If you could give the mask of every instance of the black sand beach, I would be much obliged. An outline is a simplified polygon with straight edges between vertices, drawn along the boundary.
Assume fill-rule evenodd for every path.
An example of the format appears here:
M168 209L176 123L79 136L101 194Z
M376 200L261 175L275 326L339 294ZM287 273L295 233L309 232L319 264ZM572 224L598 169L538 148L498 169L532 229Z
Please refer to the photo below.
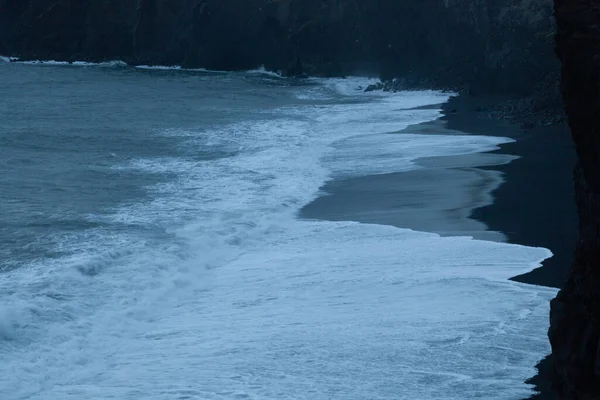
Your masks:
M514 140L494 152L456 157L436 157L416 161L424 168L408 172L329 181L322 189L325 194L308 205L300 212L300 217L309 219L350 220L366 223L383 224L452 236L459 235L472 236L478 239L501 241L550 249L555 255L543 263L542 267L512 279L525 283L560 288L567 277L577 236L577 219L572 180L572 173L576 158L574 148L566 125L539 126L524 130L517 125L489 118L485 110L495 101L458 96L443 106L444 116L439 120L409 127L403 132L430 134L470 134L508 137ZM536 399L552 398L549 379L550 361L548 357L537 366L540 373L528 382L535 385L540 394L532 397Z
M567 277L577 239L577 213L575 204L572 173L576 160L575 150L566 124L536 127L524 130L515 125L489 119L476 110L481 106L471 98L453 98L445 107L446 115L442 120L446 121L448 128L463 132L483 135L504 136L512 138L515 142L503 145L497 153L516 155L518 158L507 164L497 166L492 169L503 174L504 183L493 193L493 203L475 210L471 217L486 224L490 230L502 232L511 243L548 248L554 253L553 257L545 261L542 267L513 279L520 282L560 288ZM447 110L457 110L453 114ZM482 165L483 170L490 168Z
M423 168L413 171L334 180L322 187L323 195L303 208L299 217L310 219L351 220L365 223L384 224L450 236L463 235L485 240L503 241L530 246L549 248L554 254L541 268L513 279L520 282L560 288L567 275L576 241L577 220L572 183L572 172L575 162L574 150L566 125L541 126L525 130L514 124L488 118L482 109L490 105L468 97L456 97L443 106L444 116L438 120L408 127L402 132L414 134L466 134L508 137L515 142L502 145L498 151L461 156L424 158L416 161Z
M573 172L577 156L566 124L549 126L539 126L526 130L513 128L505 131L507 136L516 139L514 143L503 145L501 151L517 155L521 158L507 164L493 168L503 173L505 182L494 192L494 203L474 211L473 218L484 222L490 229L503 231L510 242L531 246L540 246L548 248L554 253L553 257L544 261L542 267L512 279L524 283L561 288L568 275L577 239L577 212L574 199ZM473 118L480 106L468 99L458 97L445 105L446 114L444 118L450 128L486 134L507 125L489 119ZM548 355L535 366L539 373L528 381L539 392L529 400L549 400L557 398L552 386L552 356ZM458 110L450 114L448 110Z

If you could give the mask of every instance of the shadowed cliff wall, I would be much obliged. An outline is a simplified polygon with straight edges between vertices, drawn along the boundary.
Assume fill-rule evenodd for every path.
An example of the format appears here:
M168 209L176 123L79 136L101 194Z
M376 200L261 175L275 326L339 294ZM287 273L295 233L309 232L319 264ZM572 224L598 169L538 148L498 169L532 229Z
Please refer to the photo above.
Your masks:
M554 383L562 399L600 399L600 4L593 0L555 0L557 23L557 53L562 63L562 92L566 111L576 148L579 162L575 172L575 187L579 218L579 238L574 260L568 281L551 305L551 324L549 335L553 350L555 376Z
M430 86L467 89L475 91L527 94L547 78L555 83L558 66L554 56L552 39L553 25L552 0L214 0L0 0L0 54L36 59L91 60L122 59L130 63L169 64L218 69L247 69L263 65L287 74L340 75L367 73L389 78L401 77Z

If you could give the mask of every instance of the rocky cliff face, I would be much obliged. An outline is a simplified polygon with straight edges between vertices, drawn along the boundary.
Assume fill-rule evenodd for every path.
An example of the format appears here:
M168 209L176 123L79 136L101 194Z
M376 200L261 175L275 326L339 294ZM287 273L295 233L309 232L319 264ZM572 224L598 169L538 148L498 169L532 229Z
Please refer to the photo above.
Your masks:
M551 327L549 331L555 366L555 383L563 399L600 399L600 4L594 0L555 0L557 23L557 52L562 64L562 91L566 110L576 147L579 161L575 174L576 199L579 213L579 238L574 261L568 282L551 304Z
M169 64L218 69L247 69L262 65L288 74L341 75L356 73L378 74L386 78L402 77L434 86L466 88L476 91L529 93L549 75L558 70L552 48L552 0L198 0L0 0L0 54L18 56L31 59L91 60L122 59L130 63Z

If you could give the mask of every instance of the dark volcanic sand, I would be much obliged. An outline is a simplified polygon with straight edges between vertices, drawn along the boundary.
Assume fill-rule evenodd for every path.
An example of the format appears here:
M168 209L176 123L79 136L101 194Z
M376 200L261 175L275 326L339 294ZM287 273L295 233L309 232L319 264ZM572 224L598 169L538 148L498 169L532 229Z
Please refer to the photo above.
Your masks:
M474 99L455 98L445 106L446 110L456 109L457 113L446 113L445 119L449 128L470 133L499 136L505 136L515 139L514 143L502 145L501 153L515 155L521 157L508 164L492 168L503 173L505 182L493 193L494 201L491 205L475 210L472 217L485 223L490 229L503 232L511 243L548 248L554 253L553 257L545 261L542 267L530 273L516 277L513 280L526 283L560 288L567 277L577 239L577 214L575 205L572 173L576 160L575 151L567 125L540 126L527 130L520 129L516 126L484 118L475 109L479 106Z
M568 275L577 239L577 216L575 203L572 173L576 160L575 152L568 128L566 124L557 126L539 127L529 130L512 130L518 135L510 135L516 142L502 146L502 150L522 157L509 164L493 168L504 173L505 182L494 194L494 204L475 210L473 217L484 222L492 229L499 230L505 233L510 242L533 246L540 246L548 248L554 253L553 257L544 261L542 267L527 274L515 277L514 281L561 288ZM457 98L446 104L445 110L457 109L457 113L447 113L445 119L448 127L459 130L472 130L476 133L486 134L486 130L494 128L495 122L481 119L473 119L474 110L478 107L472 99ZM551 381L552 359L550 355L537 364L538 374L527 382L536 386L538 393L529 400L552 400L556 398Z

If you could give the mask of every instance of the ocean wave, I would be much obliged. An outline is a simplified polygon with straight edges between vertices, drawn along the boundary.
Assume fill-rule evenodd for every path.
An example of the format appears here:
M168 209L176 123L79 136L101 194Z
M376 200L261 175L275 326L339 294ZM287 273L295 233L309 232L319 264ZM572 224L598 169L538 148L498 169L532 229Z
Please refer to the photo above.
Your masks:
M9 61L15 63L29 65L61 66L84 67L126 67L129 65L123 61L117 60L94 63L95 62L75 61L67 61L45 60L30 60L22 61L17 58L14 58Z
M246 71L246 73L253 74L263 75L275 78L284 78L281 72L277 72L269 70L267 70L264 66L260 66L259 68L251 70Z
M1 56L0 54L0 62L6 63L17 62L19 59L17 57L13 57Z
M148 188L148 198L123 204L102 218L125 227L145 227L144 232L124 229L117 234L98 231L65 242L77 249L73 256L40 263L0 276L3 308L0 312L0 343L0 392L7 392L7 399L170 398L189 393L205 399L258 398L331 399L420 398L466 399L486 394L488 398L525 398L531 391L523 382L534 373L533 365L549 348L543 336L547 326L548 301L556 291L512 282L506 279L531 270L552 254L546 249L479 241L466 237L447 237L388 226L349 222L307 221L296 218L299 209L319 196L322 185L333 178L418 170L417 158L465 154L493 150L510 139L479 136L395 134L408 126L438 119L441 110L417 107L445 102L449 95L438 92L370 94L362 90L372 79L356 78L325 80L314 78L330 101L277 107L258 116L255 109L224 109L237 120L197 129L172 127L159 135L162 139L201 136L206 139L186 142L186 153L168 156L143 153L117 161L117 169L134 169L170 177ZM230 156L199 160L184 156L202 151L235 149ZM316 87L298 87L290 96L314 93ZM207 116L194 107L198 120ZM21 338L15 347L10 338Z

